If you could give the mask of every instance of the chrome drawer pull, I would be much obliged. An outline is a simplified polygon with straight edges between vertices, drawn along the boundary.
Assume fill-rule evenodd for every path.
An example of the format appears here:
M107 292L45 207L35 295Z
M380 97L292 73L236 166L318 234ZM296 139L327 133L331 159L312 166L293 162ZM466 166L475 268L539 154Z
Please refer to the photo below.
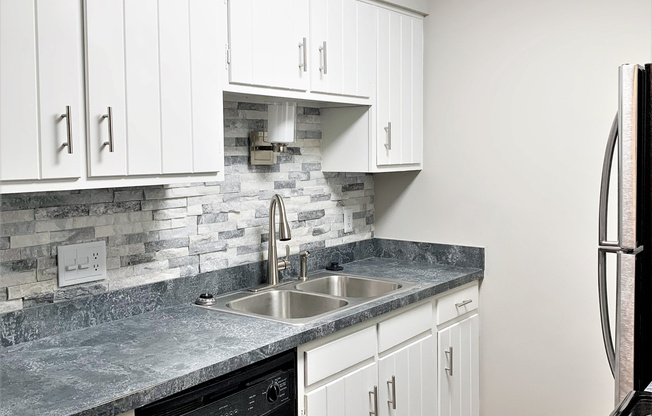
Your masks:
M68 153L71 154L73 153L72 132L71 106L66 106L66 113L62 114L60 118L66 118L66 120L67 142L62 145L62 147L67 147Z
M453 376L453 347L449 347L448 351L445 351L445 354L449 363L449 367L445 368L445 372L449 374L451 376Z
M374 410L369 412L369 415L378 416L378 387L374 386L374 390L369 392L370 400L372 395L373 395L373 406Z
M108 136L108 141L104 142L102 146L104 147L108 146L110 152L114 152L114 139L113 118L112 107L108 107L107 110L107 114L102 115L101 119L108 119L108 132L109 138Z
M396 385L395 376L392 376L392 380L391 381L387 381L388 387L391 383L392 389L391 388L392 393L392 400L387 400L388 404L392 404L392 409L396 410Z
M470 299L468 299L461 302L455 304L456 308L459 308L467 305L473 302L472 301L471 299Z

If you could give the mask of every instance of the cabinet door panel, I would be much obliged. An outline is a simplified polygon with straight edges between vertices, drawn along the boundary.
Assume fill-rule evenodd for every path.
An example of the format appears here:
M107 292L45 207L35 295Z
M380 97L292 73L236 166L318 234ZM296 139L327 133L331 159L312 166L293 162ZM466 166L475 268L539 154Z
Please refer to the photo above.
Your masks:
M275 81L276 72L279 71L277 60L287 59L287 49L288 45L285 45L279 32L273 28L275 21L279 24L279 28L287 26L287 22L275 20L276 4L268 1L260 0L253 0L251 11L251 29L252 35L251 49L247 52L252 54L252 73L251 84L266 86L283 85L287 80L282 78ZM292 56L291 59L297 60L296 56ZM287 28L282 28L283 32L287 31ZM235 45L231 48L235 49Z
M216 22L222 22L226 12L222 3L211 0L190 0L190 38L192 77L192 126L193 148L193 172L213 172L222 171L224 166L223 145L224 126L223 121L223 111L222 84L224 80L222 51L226 36L226 28Z
M389 113L389 120L392 124L391 129L391 150L387 150L390 164L401 164L401 156L402 140L401 135L402 129L401 110L402 86L401 71L403 66L401 52L401 48L403 44L401 25L402 18L400 14L396 13L390 13L389 30L390 35L389 50L389 104L390 108Z
M183 173L192 172L192 158L193 150L191 145L192 131L190 47L190 29L188 0L159 0L159 32L161 97L162 151L162 167L163 173Z
M423 19L412 19L412 88L412 107L413 109L411 122L412 126L412 157L409 163L422 163L423 157L423 61Z
M400 91L400 95L398 111L397 115L400 119L400 130L397 139L397 147L395 163L411 163L413 156L412 152L413 130L412 115L414 111L412 98L413 94L413 89L412 85L413 79L413 54L412 23L413 19L407 16L400 16L400 76L398 80Z
M306 416L349 416L368 415L373 409L369 392L372 391L377 379L377 365L373 363L364 367L331 382L305 395Z
M377 45L377 85L376 108L377 133L376 134L376 161L378 165L385 165L390 163L389 152L385 147L388 136L387 128L390 121L390 58L390 13L387 9L377 8L377 29L376 33Z
M254 35L253 30L253 0L231 0L228 2L229 38L230 53L231 57L229 68L229 79L231 83L244 84L253 84L254 59L253 48Z
M86 0L85 6L86 16L86 72L88 112L88 137L90 176L115 176L126 175L126 148L127 144L125 102L125 78L123 2L119 0ZM109 118L105 117L108 107L112 108L113 153L110 150L110 146L103 144L109 142Z
M329 65L333 64L333 68L338 69L340 87L338 93L344 95L355 96L359 95L357 86L358 68L357 56L360 40L357 36L358 34L358 3L354 0L343 0L342 5L339 28L340 30L339 46L341 51L337 56L338 61L329 60Z
M37 0L39 96L40 102L40 133L42 178L77 178L81 176L81 162L85 152L80 141L84 135L82 120L84 116L83 94L82 33L82 16L81 5L78 0ZM63 145L68 143L67 119L61 117L66 111L66 105L71 107L71 130L72 154Z
M328 46L328 24L329 22L327 18L330 4L333 0L310 0L310 38L311 42L310 53L310 66L311 82L310 87L311 91L329 93L328 82L328 75L323 73L320 67L323 66L323 54L319 49L326 41ZM331 52L332 50L326 52Z
M128 142L128 174L161 174L161 125L160 110L161 110L159 69L158 0L142 0L134 2L125 2L125 45L126 67L126 88L128 92L126 96Z
M357 72L356 77L357 95L361 97L371 97L374 93L376 82L377 65L376 58L376 15L375 8L369 4L356 1L357 17L357 24L356 31L357 45L355 58L357 62Z
M268 61L262 61L261 65L272 62L271 80L263 85L272 85L276 87L307 91L309 84L309 65L307 57L310 46L309 31L309 2L305 0L283 0L275 1L270 13L271 19L270 24L274 30L262 35L266 36L274 42L269 46L269 50L274 52L274 56ZM306 45L299 48L299 43L303 44L303 38L306 38ZM273 38L269 36L272 32L277 34ZM301 62L305 63L303 67L298 67ZM261 2L268 2L268 0L257 0Z
M478 315L476 314L439 332L438 336L439 364L439 402L440 416L477 416L479 412L479 400L478 381L479 377L478 334ZM452 375L446 370L451 368L452 363ZM449 353L452 347L452 361Z
M436 376L435 357L435 340L431 334L422 339L398 350L381 359L379 363L379 391L380 415L401 416L429 416L435 414L435 398L433 394ZM396 410L390 401L396 400ZM394 375L395 385L390 384ZM395 389L396 395L395 399L393 393Z
M0 89L2 93L0 97L0 178L4 180L39 179L38 114L38 105L36 53L36 27L34 2L28 1L0 0Z
M353 32L355 21L348 15L348 21L344 22L345 17L343 7L349 1L343 0L329 0L328 19L328 38L326 54L326 64L329 92L335 94L344 94L343 90L344 72L355 73L354 69L355 61L351 61L345 68L344 61L344 49L345 47L343 38L346 26L345 23L352 25L348 29ZM349 37L347 40L350 48L355 48L355 38Z

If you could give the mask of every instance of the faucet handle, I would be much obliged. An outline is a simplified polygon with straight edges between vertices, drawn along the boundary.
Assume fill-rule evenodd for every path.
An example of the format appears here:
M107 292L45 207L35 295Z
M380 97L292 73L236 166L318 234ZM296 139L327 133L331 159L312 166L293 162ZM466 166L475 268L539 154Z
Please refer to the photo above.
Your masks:
M289 245L286 245L286 255L285 259L279 260L278 261L278 267L277 265L278 270L282 270L289 269L290 267L290 249Z

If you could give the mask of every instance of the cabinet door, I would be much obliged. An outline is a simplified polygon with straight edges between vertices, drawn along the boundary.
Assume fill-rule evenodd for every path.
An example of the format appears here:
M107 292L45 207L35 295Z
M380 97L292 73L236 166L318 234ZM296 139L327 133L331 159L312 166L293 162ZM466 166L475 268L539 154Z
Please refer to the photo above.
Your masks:
M176 174L219 171L223 168L222 75L219 69L225 37L225 7L219 2L208 0L145 0L137 2L121 2L88 0L87 14L89 119L90 131L91 176ZM109 120L103 117L109 102L113 102L112 111L113 151L103 143L108 142ZM102 51L103 42L111 46ZM110 20L113 24L109 25L100 20Z
M82 39L81 6L77 0L53 0L23 1L1 0L0 5L0 128L0 179L5 180L25 180L80 177L83 150L80 144L83 136L82 120L83 114Z
M420 163L422 158L422 128L423 48L423 23L420 19L378 7L377 12L377 65L378 69L377 96L377 140L376 145L377 165L399 165Z
M438 380L439 416L479 416L479 364L478 315L476 314L443 330L438 333L438 349L439 375Z
M436 398L434 394L436 377L436 350L435 340L432 334L396 351L379 360L378 382L379 394L379 416L430 416L435 414Z
M310 0L310 66L311 80L310 89L315 92L352 96L369 97L372 92L372 83L375 78L375 43L373 38L375 31L375 19L374 10L371 5L353 0Z
M309 85L308 45L309 27L309 2L304 0L279 0L272 2L268 0L236 0L229 3L230 82L240 84L255 85L306 91Z
M86 22L86 64L88 141L89 167L89 176L120 176L128 174L126 161L127 149L125 78L125 63L124 44L125 40L123 0L85 0Z
M305 416L348 416L369 415L369 412L374 411L374 403L373 392L376 385L377 375L377 367L376 362L352 372L306 394L305 395Z

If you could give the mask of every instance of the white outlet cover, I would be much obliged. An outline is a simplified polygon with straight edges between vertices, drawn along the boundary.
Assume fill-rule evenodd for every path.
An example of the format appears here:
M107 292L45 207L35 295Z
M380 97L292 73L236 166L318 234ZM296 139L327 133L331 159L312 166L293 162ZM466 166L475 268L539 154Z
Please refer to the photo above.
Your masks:
M352 226L353 218L353 210L350 208L345 208L344 211L344 232L347 233L353 232L353 224Z
M62 287L106 279L106 245L105 241L96 241L98 242L84 243L58 247L58 279L59 287Z

